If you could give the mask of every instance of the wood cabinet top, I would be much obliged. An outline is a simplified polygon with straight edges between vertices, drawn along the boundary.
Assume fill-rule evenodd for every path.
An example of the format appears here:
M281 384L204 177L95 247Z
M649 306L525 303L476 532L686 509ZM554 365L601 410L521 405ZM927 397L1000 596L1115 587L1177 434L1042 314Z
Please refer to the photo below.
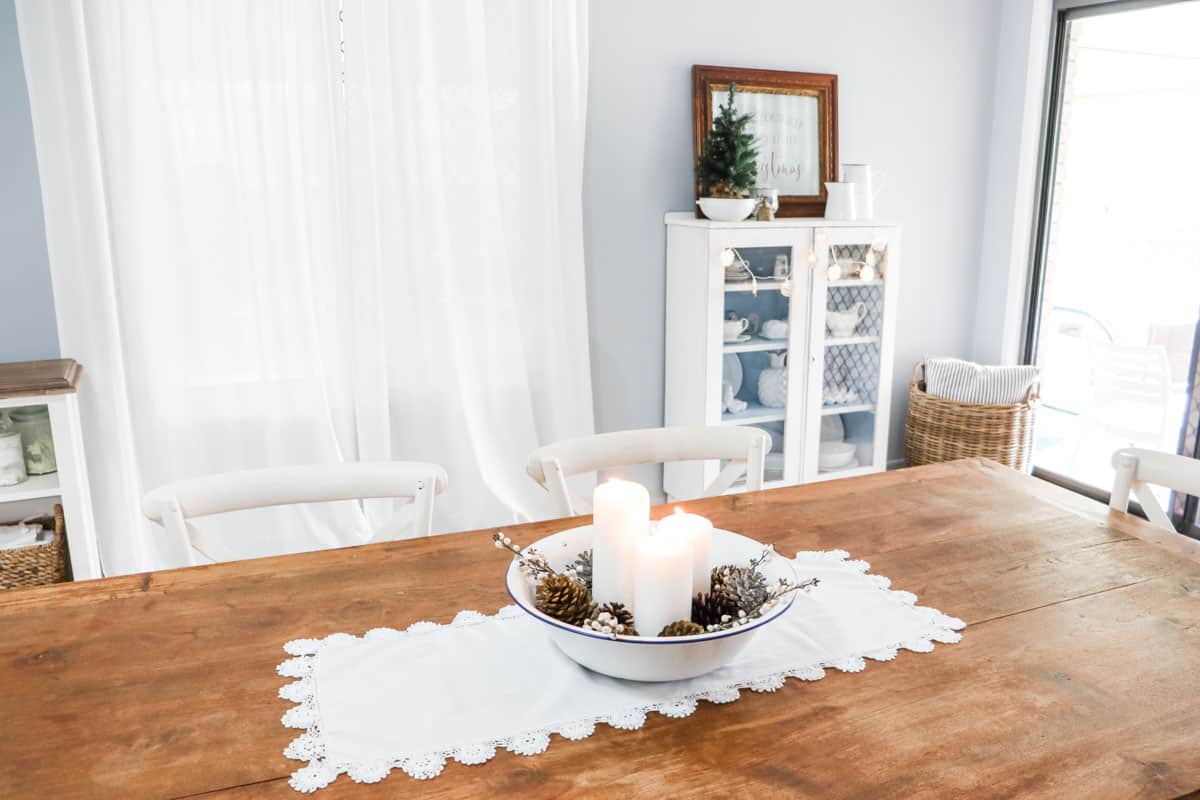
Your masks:
M53 359L35 361L0 363L0 398L17 397L67 393L75 391L81 367L74 359Z

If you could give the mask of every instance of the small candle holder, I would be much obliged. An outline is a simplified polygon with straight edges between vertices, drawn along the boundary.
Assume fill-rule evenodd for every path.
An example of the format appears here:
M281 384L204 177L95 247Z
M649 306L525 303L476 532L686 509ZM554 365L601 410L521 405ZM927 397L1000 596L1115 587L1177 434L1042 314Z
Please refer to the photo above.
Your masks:
M692 618L676 620L656 632L638 631L636 611L617 603L595 604L590 596L592 524L557 532L524 548L499 532L492 537L497 547L511 551L515 556L506 575L506 587L514 602L540 624L563 653L586 668L609 676L640 681L666 681L695 677L728 664L760 629L785 613L799 594L817 585L816 579L798 581L790 561L777 555L772 547L733 532L714 528L711 547L711 591L692 596Z

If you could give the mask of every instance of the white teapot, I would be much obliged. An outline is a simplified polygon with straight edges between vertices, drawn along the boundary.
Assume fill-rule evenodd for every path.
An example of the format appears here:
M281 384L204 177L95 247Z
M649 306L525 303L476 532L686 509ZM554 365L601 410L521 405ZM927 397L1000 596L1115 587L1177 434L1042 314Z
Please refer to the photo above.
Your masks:
M858 302L846 309L840 311L832 309L827 309L826 324L831 333L836 337L847 337L853 335L857 327L867 315L867 308L863 302Z

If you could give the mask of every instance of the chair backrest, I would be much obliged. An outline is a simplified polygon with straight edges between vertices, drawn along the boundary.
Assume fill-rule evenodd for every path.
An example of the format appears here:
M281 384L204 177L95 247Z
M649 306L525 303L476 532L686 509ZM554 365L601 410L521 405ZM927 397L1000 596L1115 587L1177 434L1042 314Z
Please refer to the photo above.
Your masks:
M197 517L234 511L293 504L381 498L412 498L417 535L431 534L434 496L444 491L448 483L446 471L436 464L416 462L348 462L247 470L188 479L160 487L146 494L142 503L144 515L162 526L181 544L191 564L195 562L191 552L193 548L216 561L233 560L238 556L217 538L190 525L188 521Z
M1112 462L1115 472L1114 482L1109 506L1115 510L1126 511L1131 492L1136 496L1150 521L1157 526L1174 531L1174 526L1150 489L1150 484L1167 487L1177 492L1200 496L1200 460L1164 452L1137 448L1123 448L1113 453Z
M550 492L563 516L573 516L577 513L567 487L566 478L576 474L639 464L718 459L729 462L704 491L704 496L718 495L729 489L744 473L748 490L762 489L765 456L771 447L771 436L760 428L734 426L712 427L696 426L632 430L601 434L562 441L536 449L528 456L527 471L534 480Z

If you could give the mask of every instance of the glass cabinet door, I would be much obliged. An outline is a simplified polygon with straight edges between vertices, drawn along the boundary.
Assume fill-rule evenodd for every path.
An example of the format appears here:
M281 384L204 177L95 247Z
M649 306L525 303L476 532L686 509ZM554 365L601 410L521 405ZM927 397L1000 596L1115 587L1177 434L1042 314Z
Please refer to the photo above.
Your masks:
M814 267L809 340L809 367L813 374L809 388L809 411L803 472L806 481L879 471L886 468L886 418L890 405L889 371L891 342L885 341L886 317L889 311L888 271L889 241L871 229L837 228L818 232L814 248L818 256Z
M799 442L802 431L803 385L801 380L791 380L791 358L804 358L807 331L807 311L809 231L794 231L782 245L777 232L771 241L749 236L743 231L731 231L717 242L715 256L721 270L716 282L720 289L719 347L721 359L720 384L710 387L717 395L721 424L755 426L770 433L773 445L766 459L765 483L778 485L799 482Z

